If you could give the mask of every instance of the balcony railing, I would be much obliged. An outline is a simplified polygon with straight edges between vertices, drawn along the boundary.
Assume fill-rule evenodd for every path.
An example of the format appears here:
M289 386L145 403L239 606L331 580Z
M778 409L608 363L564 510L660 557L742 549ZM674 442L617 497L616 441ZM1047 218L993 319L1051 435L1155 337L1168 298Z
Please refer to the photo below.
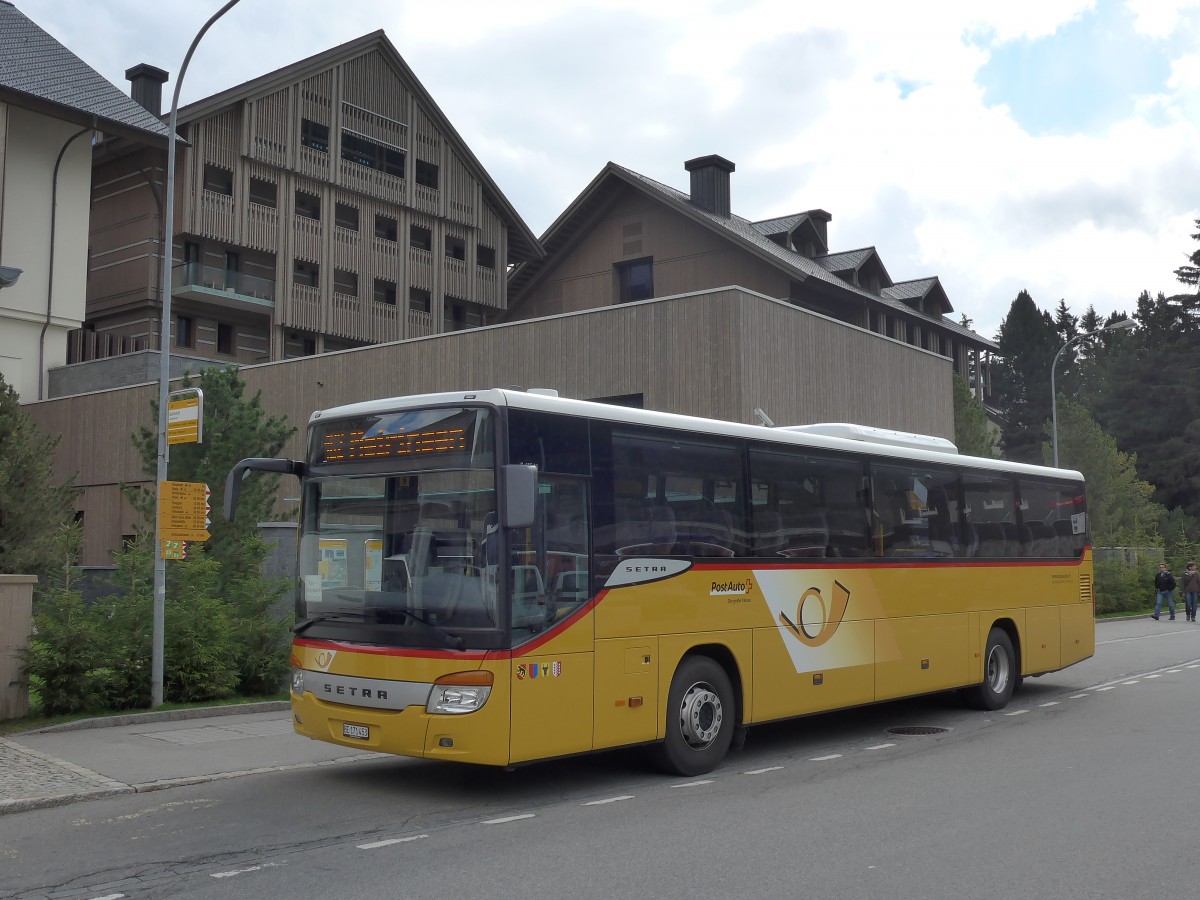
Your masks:
M216 292L238 299L273 303L275 298L275 280L193 262L175 267L172 279L174 292L193 291L199 294L210 294Z

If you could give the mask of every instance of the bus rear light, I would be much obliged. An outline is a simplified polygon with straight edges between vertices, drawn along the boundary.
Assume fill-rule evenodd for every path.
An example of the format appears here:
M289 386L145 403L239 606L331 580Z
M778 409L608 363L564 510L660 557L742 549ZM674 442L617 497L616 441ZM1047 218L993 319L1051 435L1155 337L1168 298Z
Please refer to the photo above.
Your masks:
M492 689L493 675L490 671L478 670L478 671L454 673L437 679L431 691L426 708L430 714L461 714L473 712L481 708L486 702Z

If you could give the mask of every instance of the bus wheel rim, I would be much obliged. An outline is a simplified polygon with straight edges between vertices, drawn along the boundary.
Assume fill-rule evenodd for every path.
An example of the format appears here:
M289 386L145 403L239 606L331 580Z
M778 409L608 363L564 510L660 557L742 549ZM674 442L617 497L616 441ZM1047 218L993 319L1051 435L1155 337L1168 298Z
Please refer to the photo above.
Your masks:
M711 744L716 738L720 731L723 719L723 707L719 696L708 684L698 683L693 685L685 692L680 711L680 723L682 734L688 745L696 749L703 749Z
M1008 657L999 646L994 646L988 656L988 685L994 693L999 694L1004 691L1010 678L1009 663Z

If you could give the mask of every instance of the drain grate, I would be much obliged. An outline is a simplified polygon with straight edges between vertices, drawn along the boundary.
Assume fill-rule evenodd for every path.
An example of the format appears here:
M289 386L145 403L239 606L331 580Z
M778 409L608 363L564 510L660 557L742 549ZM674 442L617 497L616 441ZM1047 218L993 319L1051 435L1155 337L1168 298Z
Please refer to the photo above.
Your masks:
M916 736L942 734L948 732L948 728L936 726L899 726L886 729L888 734L895 735Z

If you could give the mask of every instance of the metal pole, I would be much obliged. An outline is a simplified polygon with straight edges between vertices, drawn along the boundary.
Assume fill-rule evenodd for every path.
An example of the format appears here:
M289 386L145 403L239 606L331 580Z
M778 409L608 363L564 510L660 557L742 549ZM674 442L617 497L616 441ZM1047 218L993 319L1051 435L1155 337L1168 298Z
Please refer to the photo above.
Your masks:
M1060 349L1053 360L1050 375L1052 395L1052 432L1053 464L1055 468L1059 467L1056 400L1057 396L1055 385L1055 369L1061 355L1067 348L1072 343L1088 335L1079 335L1074 338L1069 339Z
M173 257L173 227L177 114L180 91L186 71L197 45L209 28L240 0L230 0L207 21L193 39L177 76L170 110L163 222L162 311L160 335L160 371L159 376L157 477L155 489L156 501L159 497L161 483L167 480L168 444L168 391L170 375L171 302ZM163 703L163 654L165 631L166 563L162 555L162 517L156 503L154 558L153 617L151 690L151 708L158 707Z

